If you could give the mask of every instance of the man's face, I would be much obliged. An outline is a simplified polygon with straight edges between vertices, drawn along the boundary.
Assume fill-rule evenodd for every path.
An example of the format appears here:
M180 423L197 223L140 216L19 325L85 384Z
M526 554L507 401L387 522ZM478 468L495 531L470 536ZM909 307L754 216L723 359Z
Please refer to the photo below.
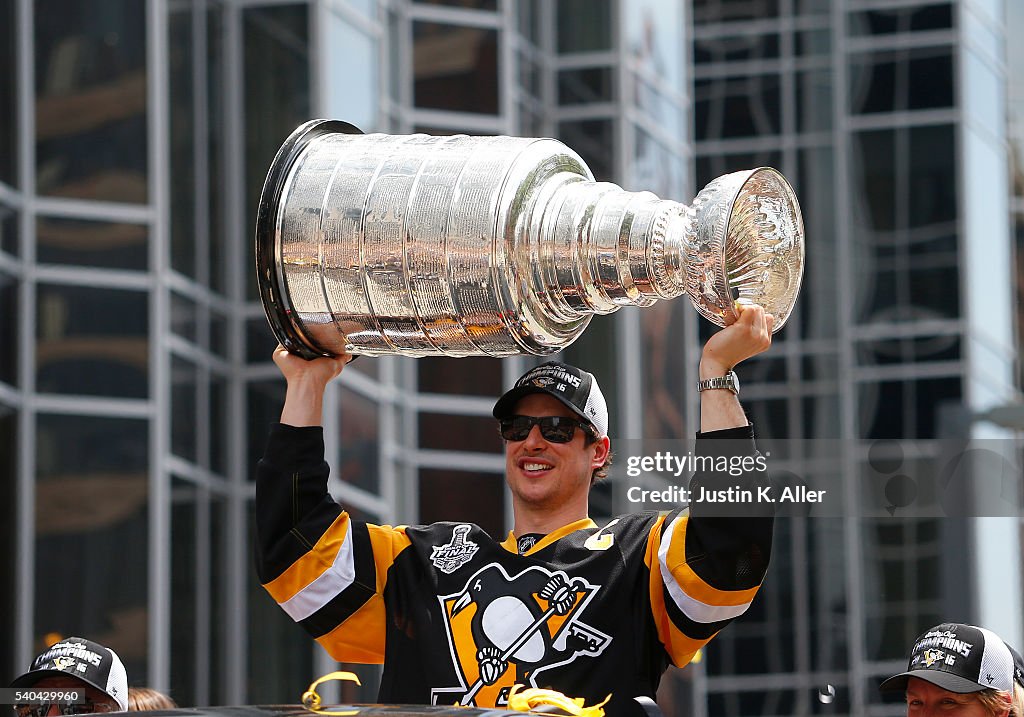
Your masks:
M85 704L53 703L49 705L31 704L15 709L19 717L55 717L62 714L84 714L114 712L120 711L120 707L113 698L101 691L72 676L65 676L53 675L41 679L30 688L24 688L28 690L48 690L85 689Z
M515 500L521 501L533 508L554 510L570 501L585 500L590 488L592 471L603 464L608 454L609 440L605 437L586 445L584 430L577 428L571 441L564 443L549 442L543 438L539 425L534 425L526 439L521 441L506 441L506 479ZM534 417L555 416L578 418L573 412L558 400L546 394L529 394L516 403L514 414Z
M977 695L973 693L961 694L948 691L924 680L911 677L908 681L906 694L907 708L907 717L929 717L933 716L956 717L991 717L990 713L978 699Z

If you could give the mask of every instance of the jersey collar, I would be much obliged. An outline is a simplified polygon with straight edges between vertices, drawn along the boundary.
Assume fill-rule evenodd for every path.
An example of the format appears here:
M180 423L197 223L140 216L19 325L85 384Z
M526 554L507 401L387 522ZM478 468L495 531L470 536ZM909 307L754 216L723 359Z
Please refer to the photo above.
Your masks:
M522 555L530 555L571 533L579 530L597 527L596 523L588 517L568 524L548 534L538 541L526 552ZM517 537L510 531L507 538L501 544L502 547L511 553L518 554Z

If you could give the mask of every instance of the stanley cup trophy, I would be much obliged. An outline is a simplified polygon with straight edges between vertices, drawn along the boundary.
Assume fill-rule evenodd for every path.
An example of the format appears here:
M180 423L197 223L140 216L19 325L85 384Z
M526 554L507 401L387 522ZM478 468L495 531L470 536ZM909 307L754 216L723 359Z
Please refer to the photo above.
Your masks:
M804 230L798 202L787 180L773 168L760 168L723 175L704 187L690 206L596 181L581 158L558 140L530 138L364 134L345 122L314 120L296 129L277 153L264 186L257 221L257 267L262 301L276 337L290 352L309 358L340 353L467 356L548 355L566 347L584 331L592 316L687 294L699 313L722 327L736 319L735 301L759 303L775 316L774 331L786 324L800 288L804 262Z

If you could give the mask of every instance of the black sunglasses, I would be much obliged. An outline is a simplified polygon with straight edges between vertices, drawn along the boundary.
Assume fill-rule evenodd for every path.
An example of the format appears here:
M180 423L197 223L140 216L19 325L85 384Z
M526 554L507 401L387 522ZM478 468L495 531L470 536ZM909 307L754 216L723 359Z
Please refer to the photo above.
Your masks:
M80 715L110 712L110 706L104 703L97 703L85 696L83 703L60 702L56 704L61 715ZM50 703L33 703L16 705L14 707L17 717L45 717L54 705Z
M577 427L583 430L587 435L594 437L596 431L588 424L571 418L560 416L548 416L538 417L519 415L499 419L499 431L503 439L510 441L522 441L527 438L534 425L539 425L541 434L544 440L554 443L567 443L573 439Z

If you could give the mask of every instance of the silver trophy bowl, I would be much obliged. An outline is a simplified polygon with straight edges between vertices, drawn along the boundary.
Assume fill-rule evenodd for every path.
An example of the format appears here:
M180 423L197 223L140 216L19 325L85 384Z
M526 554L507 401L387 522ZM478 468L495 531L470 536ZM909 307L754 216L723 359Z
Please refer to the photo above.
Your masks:
M645 306L686 293L699 313L722 327L736 320L736 301L758 303L775 316L774 332L786 324L800 289L804 263L804 229L798 201L787 180L776 170L764 167L724 175L707 184L690 206L597 181L579 155L557 140L533 138L364 134L348 123L316 119L297 128L278 151L267 176L257 216L256 255L261 298L275 336L291 352L309 358L342 354L475 355L551 354L567 346L583 332L594 314L608 314L624 306Z

